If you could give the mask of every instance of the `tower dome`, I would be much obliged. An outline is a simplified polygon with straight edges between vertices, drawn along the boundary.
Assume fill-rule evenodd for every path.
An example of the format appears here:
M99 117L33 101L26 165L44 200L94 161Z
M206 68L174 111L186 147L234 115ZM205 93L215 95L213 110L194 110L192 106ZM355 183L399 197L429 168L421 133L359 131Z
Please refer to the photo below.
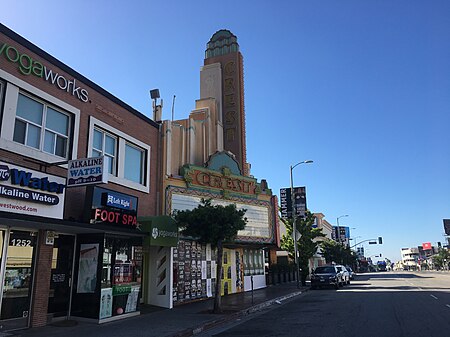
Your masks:
M223 55L239 51L239 46L237 42L237 37L228 30L222 29L213 34L213 35L207 44L207 48L205 52L205 59L209 58Z

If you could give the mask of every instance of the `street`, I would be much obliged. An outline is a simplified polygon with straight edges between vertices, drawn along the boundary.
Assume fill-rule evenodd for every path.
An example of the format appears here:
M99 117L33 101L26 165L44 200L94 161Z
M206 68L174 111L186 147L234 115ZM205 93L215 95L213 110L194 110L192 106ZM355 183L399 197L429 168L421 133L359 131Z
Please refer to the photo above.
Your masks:
M323 336L331 337L354 336L450 336L450 274L437 272L382 272L357 275L350 285L338 290L331 289L311 290L286 303L271 308L257 314L251 315L233 323L202 334L201 336Z

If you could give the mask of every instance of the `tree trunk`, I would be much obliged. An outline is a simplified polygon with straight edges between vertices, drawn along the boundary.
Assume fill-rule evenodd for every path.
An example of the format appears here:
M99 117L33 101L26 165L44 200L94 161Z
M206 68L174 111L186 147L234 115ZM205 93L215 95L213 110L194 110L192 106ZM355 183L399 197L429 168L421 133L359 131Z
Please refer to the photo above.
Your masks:
M223 249L222 240L219 240L217 244L217 259L216 263L217 263L216 274L215 293L214 306L213 313L218 314L222 313L221 300L221 282L223 255Z

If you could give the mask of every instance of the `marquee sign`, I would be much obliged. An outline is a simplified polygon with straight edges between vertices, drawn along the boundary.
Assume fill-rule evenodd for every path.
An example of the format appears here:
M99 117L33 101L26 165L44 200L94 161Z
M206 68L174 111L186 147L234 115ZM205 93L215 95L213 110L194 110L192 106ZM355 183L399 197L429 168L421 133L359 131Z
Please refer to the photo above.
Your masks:
M256 179L244 176L239 176L231 174L229 169L223 168L221 172L206 169L201 167L197 167L189 165L185 165L182 169L182 174L188 186L194 185L208 189L216 189L221 190L227 193L238 193L256 197L261 192L261 188L257 183Z

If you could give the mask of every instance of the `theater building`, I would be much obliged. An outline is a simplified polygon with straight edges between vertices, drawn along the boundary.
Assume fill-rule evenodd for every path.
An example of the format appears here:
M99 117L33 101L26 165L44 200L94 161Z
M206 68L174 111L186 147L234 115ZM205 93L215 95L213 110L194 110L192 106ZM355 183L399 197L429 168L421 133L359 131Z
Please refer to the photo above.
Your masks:
M245 229L239 232L235 241L224 246L223 273L221 280L221 294L223 295L266 287L265 268L271 260L276 262L276 250L279 245L278 211L277 200L268 187L265 180L259 181L250 174L250 166L246 161L243 62L236 36L227 30L221 30L214 34L208 43L204 63L200 73L200 99L196 101L196 107L185 120L164 121L162 125L162 137L163 197L161 213L169 215L175 210L193 209L199 204L202 198L211 199L213 204L224 204L235 203L239 209L246 209L247 225ZM155 293L167 289L173 289L160 297L162 305L169 306L214 296L214 285L216 281L216 251L209 245L202 245L191 239L181 237L176 247L168 247L158 250L161 260L172 262L160 268L159 273L165 276L155 289Z
M142 249L146 233L139 228L139 217L156 215L157 171L159 125L80 74L4 26L0 25L0 311L0 330L41 326L58 319L81 318L101 323L138 314L143 290L148 272L142 256L148 256L148 249Z

